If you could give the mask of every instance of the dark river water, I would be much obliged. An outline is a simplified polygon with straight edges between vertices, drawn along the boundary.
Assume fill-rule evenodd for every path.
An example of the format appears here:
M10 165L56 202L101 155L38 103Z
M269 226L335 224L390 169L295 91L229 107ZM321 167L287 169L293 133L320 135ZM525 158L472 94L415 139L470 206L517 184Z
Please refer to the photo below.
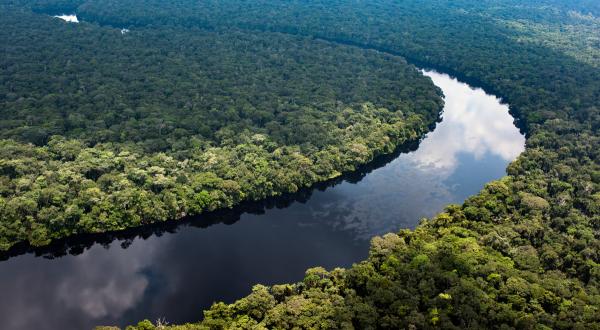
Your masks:
M403 228L415 228L420 218L433 216L449 203L459 203L482 188L485 183L503 176L507 165L524 149L524 138L515 126L506 106L499 99L442 74L425 72L446 95L442 122L420 143L417 150L379 160L361 172L315 189L262 204L249 205L243 209L221 212L176 224L168 224L109 235L91 236L63 242L47 250L13 252L0 262L0 328L6 329L90 329L97 325L126 325L145 318L153 320L163 318L170 322L196 321L215 299L230 302L249 293L254 283L271 284L301 280L306 268L319 265L329 268L349 266L367 257L370 237Z

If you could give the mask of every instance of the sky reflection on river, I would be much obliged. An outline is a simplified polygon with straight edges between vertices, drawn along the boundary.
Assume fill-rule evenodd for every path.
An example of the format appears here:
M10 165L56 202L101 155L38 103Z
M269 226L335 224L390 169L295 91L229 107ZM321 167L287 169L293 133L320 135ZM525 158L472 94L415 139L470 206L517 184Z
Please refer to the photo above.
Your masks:
M78 17L74 14L64 14L60 15L56 15L52 17L58 18L70 23L79 23Z
M155 319L164 317L169 322L195 321L201 318L201 312L215 300L232 301L248 293L253 283L270 284L300 280L306 267L321 265L327 268L346 267L367 256L369 237L403 228L414 228L420 218L434 215L449 203L458 203L481 189L485 183L504 175L506 165L524 149L524 139L513 125L506 105L500 104L498 99L442 74L426 72L446 94L446 104L442 122L420 145L417 151L402 155L385 166L375 170L357 183L344 182L324 191L314 191L309 201L292 203L289 207L269 209L263 214L243 214L240 220L232 225L219 224L204 228L180 226L177 233L134 240L128 244L115 241L104 246L97 244L77 256L70 255L50 260L27 254L0 263L0 317L3 329L89 329L98 324L125 325L144 318Z
M488 95L481 89L474 89L444 74L426 71L426 75L445 92L445 103L443 120L421 143L416 151L401 155L385 167L375 170L357 184L344 183L327 192L332 197L328 202L314 203L315 216L325 218L338 228L354 231L357 238L364 239L400 228L414 228L420 218L433 216L450 203L459 203L482 188L485 183L502 176L508 163L522 152L525 140L515 127L512 118L508 113L508 106L500 103L496 97Z

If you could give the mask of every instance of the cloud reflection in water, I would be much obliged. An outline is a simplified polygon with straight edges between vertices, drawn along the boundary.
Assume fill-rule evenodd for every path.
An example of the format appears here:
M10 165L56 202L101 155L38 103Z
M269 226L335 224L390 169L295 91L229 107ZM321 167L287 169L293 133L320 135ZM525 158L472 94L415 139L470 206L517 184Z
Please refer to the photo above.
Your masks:
M357 238L364 239L401 228L414 228L420 218L433 216L450 203L458 203L481 189L485 183L503 176L507 165L524 150L525 139L514 125L507 106L494 96L486 94L482 89L475 89L446 75L431 71L424 71L445 94L443 120L420 144L418 150L400 156L390 164L375 171L356 184L345 183L332 189L335 199L317 206L313 209L315 217L336 218L333 222L337 228L354 231Z
M266 210L264 214L243 214L240 221L230 226L219 224L204 228L185 226L178 227L178 233L133 240L127 249L120 248L118 240L108 244L106 249L98 244L76 256L70 255L52 260L37 258L30 254L18 256L0 263L0 317L2 329L90 329L99 324L116 324L122 326L144 318L155 319L165 317L168 321L180 323L199 320L202 310L207 308L216 300L231 301L249 293L252 283L271 284L299 280L306 268L320 265L330 268L338 266L346 267L366 257L370 236L415 226L419 218L434 215L449 203L458 202L481 189L486 182L503 176L506 165L523 150L524 139L513 125L506 106L493 97L441 74L428 72L434 83L442 88L447 99L442 121L414 152L403 154L390 163L372 172L357 183L345 182L324 191L314 191L306 203L296 202L287 208Z

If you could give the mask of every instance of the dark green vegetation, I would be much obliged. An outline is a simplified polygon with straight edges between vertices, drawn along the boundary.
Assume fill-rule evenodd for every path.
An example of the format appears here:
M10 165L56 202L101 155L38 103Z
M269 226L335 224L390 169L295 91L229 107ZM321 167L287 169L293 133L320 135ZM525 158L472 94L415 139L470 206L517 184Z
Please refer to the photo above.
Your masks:
M141 28L122 35L119 29L84 23L70 25L58 19L6 6L0 14L0 38L2 46L0 89L0 249L6 249L20 241L43 246L53 239L79 233L102 232L172 219L289 192L335 177L373 159L374 155L392 152L399 144L420 138L437 118L442 106L441 91L401 58L373 51L278 33L253 34L235 29L212 31L193 28Z
M446 212L424 222L414 231L406 230L374 239L369 258L347 270L310 269L301 283L269 287L257 286L249 296L229 305L218 303L205 313L204 322L174 328L190 329L197 328L452 328L599 329L600 325L600 74L598 59L599 5L597 1L522 0L486 1L409 0L405 1L217 1L89 1L68 2L85 19L107 25L132 27L159 26L174 28L210 27L215 28L235 27L257 31L274 31L311 36L388 51L456 75L504 98L528 135L527 150L508 169L508 177L489 184L483 191L460 206L449 206ZM43 11L52 8L52 0L34 5L34 10ZM143 321L137 329L155 329L151 323Z
M418 107L426 122L435 120L439 103L434 91L418 73L399 58L364 50L275 33L254 35L238 31L208 32L204 30L156 29L135 30L133 34L122 35L118 30L66 24L59 20L33 15L4 16L2 37L7 43L2 61L4 70L1 128L0 137L44 146L54 134L78 140L89 146L110 142L124 144L141 152L169 151L183 158L191 157L192 137L202 144L240 144L246 134L266 134L278 144L312 146L320 148L340 142L331 121L349 104L359 104L369 101L396 114L409 113ZM413 79L415 84L409 86L408 81Z
M308 271L303 282L266 288L258 285L251 295L230 305L219 303L205 313L204 322L180 328L411 328L600 328L600 116L599 23L600 9L597 1L368 1L276 1L176 2L144 1L144 6L134 5L132 1L90 1L84 2L78 10L82 16L109 25L141 26L155 24L213 27L231 25L257 31L275 31L306 35L383 50L405 56L413 61L449 72L504 98L528 135L527 151L508 167L508 177L487 186L483 191L460 206L450 206L445 213L426 221L418 229L373 239L370 258L350 269L327 272L318 268ZM147 321L137 328L154 328Z

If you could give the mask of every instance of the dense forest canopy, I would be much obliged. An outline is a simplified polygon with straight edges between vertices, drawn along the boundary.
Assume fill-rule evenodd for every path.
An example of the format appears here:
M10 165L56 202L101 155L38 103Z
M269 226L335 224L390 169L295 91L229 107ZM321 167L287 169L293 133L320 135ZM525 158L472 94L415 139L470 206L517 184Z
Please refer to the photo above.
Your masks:
M73 234L103 232L182 217L297 190L317 182L331 179L373 159L377 154L390 153L401 143L418 140L439 117L442 106L441 90L401 57L311 38L273 32L254 34L232 27L218 30L192 27L143 27L127 32L91 23L70 24L46 15L4 4L0 16L2 48L0 88L0 250L25 240L36 247Z
M190 148L187 144L192 136L218 145L228 138L235 144L240 132L267 134L280 144L310 144L320 147L335 143L334 130L327 127L331 120L328 109L369 102L394 112L418 112L428 123L435 119L436 97L428 82L400 58L365 50L276 33L254 35L239 31L210 32L197 29L136 29L133 33L121 34L118 30L93 27L83 24L74 26L49 18L8 14L3 21L6 27L0 37L8 42L1 63L5 70L2 76L3 95L0 137L44 146L53 134L81 140L89 146L105 142L134 143L146 152ZM402 79L415 80L415 84L399 84Z
M221 27L234 26L254 31L275 31L316 37L402 55L420 64L441 69L501 96L511 104L511 109L529 136L527 151L507 169L510 176L491 184L463 205L449 207L448 211L424 223L415 232L405 231L374 239L370 258L348 270L311 269L301 283L269 287L257 286L251 295L231 305L216 304L205 315L205 322L186 326L190 328L252 327L391 328L407 327L590 328L598 327L600 311L599 279L600 169L599 162L600 92L598 3L591 1L409 1L285 1L172 2L144 1L144 7L128 2L85 1L77 10L82 16L106 25L144 26L148 24ZM139 327L153 327L145 321Z
M145 31L204 29L212 31L244 30L255 36L276 32L325 40L403 56L413 62L442 70L503 97L528 136L526 151L507 168L508 176L486 186L484 190L461 205L449 206L445 212L422 223L415 231L404 230L373 239L369 258L347 270L310 269L301 283L255 287L250 295L232 304L216 303L200 323L184 325L178 328L220 329L225 328L457 328L593 329L600 327L600 124L599 5L597 1L525 0L478 1L410 0L399 1L383 0L361 2L345 0L319 1L256 1L58 0L28 1L17 0L12 2L22 15L29 10L40 13L76 12L83 20L108 27ZM205 163L222 164L246 157L248 148L260 156L249 171L274 166L282 171L262 176L262 189L253 198L317 180L372 157L371 150L390 150L376 142L400 128L409 129L396 142L421 135L434 106L417 118L403 116L390 124L382 120L400 112L366 105L352 113L368 123L361 136L361 146L349 141L324 149L307 147L275 148L261 136L248 136L248 141L233 149L221 148L200 159ZM193 196L203 207L207 197L228 205L215 190L233 195L257 190L240 176L222 179L237 167L201 167L202 175L189 175L174 164L168 171L152 169L176 161L164 152L142 160L122 152L110 170L119 173L81 182L81 211L70 213L66 219L84 219L91 229L98 218L107 219L107 228L118 228L122 215L137 219L129 209L107 214L99 205L85 205L123 187L135 187L136 194L113 196L113 202L138 198L140 206L149 196L164 205L178 205L179 196ZM45 191L22 180L25 165L8 162L13 159L35 160L57 168L82 147L71 140L52 139L44 149L6 140L1 149L4 188L0 207L6 211L9 196L26 191ZM15 210L4 224L5 247L18 240L38 237L37 228L47 223L34 217L40 204L48 215L54 209L30 200L51 201L55 194L22 194ZM99 144L93 150L106 159L114 159L113 145ZM75 160L74 169L56 176L60 178L80 172L83 165ZM123 165L138 161L153 167L142 169ZM274 188L269 182L293 182L284 189ZM136 328L152 330L156 326L144 320ZM99 157L87 148L86 165ZM291 167L296 175L281 178ZM98 164L91 173L105 173ZM39 231L58 232L51 225ZM354 133L338 140L353 141ZM301 180L311 168L311 180ZM200 192L185 187L204 186ZM278 167L284 161L295 166ZM372 136L370 124L378 128ZM71 228L60 235L76 232ZM350 159L339 159L351 153Z

